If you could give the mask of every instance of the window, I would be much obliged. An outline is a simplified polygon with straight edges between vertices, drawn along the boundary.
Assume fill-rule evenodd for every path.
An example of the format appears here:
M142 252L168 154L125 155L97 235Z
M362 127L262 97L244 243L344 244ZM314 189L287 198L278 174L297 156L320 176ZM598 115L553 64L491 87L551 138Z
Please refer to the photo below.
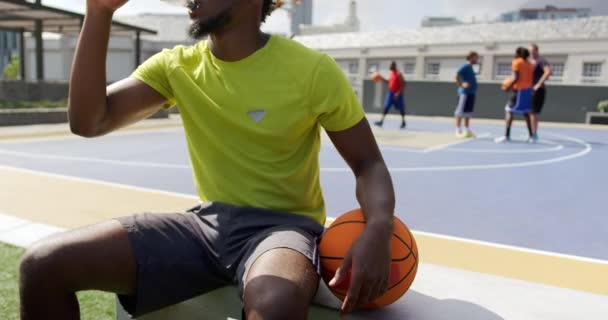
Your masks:
M408 62L404 64L403 69L403 73L406 74L414 74L415 72L416 64L412 62Z
M552 74L550 79L553 78L559 78L559 79L563 78L565 67L565 63L561 62L562 63L549 63L549 65L552 71Z
M583 77L586 78L600 78L602 75L602 63L584 63L583 68Z
M379 63L368 63L368 73L371 74L377 72L379 72Z
M358 74L359 70L359 64L357 63L352 62L350 63L349 64L349 73L352 74Z
M495 73L497 78L500 79L508 77L512 75L512 63L508 62L501 62L496 65L496 71Z
M441 64L438 62L428 62L426 66L426 70L425 75L427 79L438 79L440 72L441 68Z

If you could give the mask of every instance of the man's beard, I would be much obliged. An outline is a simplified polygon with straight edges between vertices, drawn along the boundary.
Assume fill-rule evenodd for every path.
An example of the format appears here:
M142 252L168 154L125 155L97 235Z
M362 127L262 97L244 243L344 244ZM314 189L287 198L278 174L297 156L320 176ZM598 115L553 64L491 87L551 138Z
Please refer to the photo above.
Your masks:
M219 31L227 25L228 25L231 20L230 12L231 8L227 8L215 16L204 20L193 21L189 28L188 33L191 38L198 40L204 38L210 34Z

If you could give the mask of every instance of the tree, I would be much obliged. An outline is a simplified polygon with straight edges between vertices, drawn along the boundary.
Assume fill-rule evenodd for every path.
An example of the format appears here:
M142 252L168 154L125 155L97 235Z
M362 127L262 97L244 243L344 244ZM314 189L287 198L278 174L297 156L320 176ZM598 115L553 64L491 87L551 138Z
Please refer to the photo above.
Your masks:
M3 71L3 73L4 79L9 80L14 80L19 78L20 74L20 69L21 64L20 57L17 55L13 55L10 60L9 64L6 65Z

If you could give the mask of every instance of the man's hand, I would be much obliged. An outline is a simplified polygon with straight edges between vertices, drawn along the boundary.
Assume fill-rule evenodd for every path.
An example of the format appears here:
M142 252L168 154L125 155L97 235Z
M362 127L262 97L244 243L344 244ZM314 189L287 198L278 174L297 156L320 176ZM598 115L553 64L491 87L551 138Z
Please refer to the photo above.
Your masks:
M368 305L386 292L390 277L391 254L390 245L394 229L393 223L394 219L395 195L390 174L383 159L367 120L363 118L358 124L351 128L346 130L335 132L328 131L328 135L342 156L352 169L357 181L356 194L366 220L365 229L351 247L337 272L330 284L334 288L346 283L347 273L351 272L352 276L346 298L342 306L343 313L353 311L356 307Z
M129 1L130 0L87 0L87 8L90 9L95 10L95 11L99 10L111 13L115 12L117 10Z
M391 258L390 242L393 235L392 226L389 227L383 226L379 228L372 225L368 225L362 234L353 244L336 273L334 277L329 284L332 287L338 287L347 277L348 270L352 272L351 282L345 299L341 308L343 314L351 312L358 307L362 307L372 302L381 296L387 291L389 282Z
M470 86L471 85L467 82L463 82L461 86L463 89L468 89Z
M533 87L534 91L538 91L541 87L541 85L539 84L537 84Z

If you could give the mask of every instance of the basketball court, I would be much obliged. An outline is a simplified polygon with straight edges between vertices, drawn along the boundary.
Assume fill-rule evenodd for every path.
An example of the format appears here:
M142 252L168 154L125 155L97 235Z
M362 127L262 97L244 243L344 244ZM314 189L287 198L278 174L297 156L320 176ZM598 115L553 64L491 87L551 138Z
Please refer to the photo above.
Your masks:
M351 319L601 319L608 313L608 216L604 205L606 192L608 148L608 130L596 127L569 125L547 125L541 128L540 144L524 143L525 130L519 123L513 131L514 142L496 145L492 140L503 132L504 124L499 121L476 121L473 126L479 138L471 140L456 140L451 119L409 118L407 131L398 130L399 118L388 118L382 129L374 129L394 181L397 198L396 214L414 230L419 247L421 264L413 287L401 301L383 310L356 313ZM0 241L25 246L41 236L137 212L168 212L181 211L197 204L183 131L177 119L166 121L150 120L134 129L92 140L65 135L65 125L0 129ZM354 196L355 182L349 169L325 137L321 154L322 182L329 216L336 216L358 206Z

